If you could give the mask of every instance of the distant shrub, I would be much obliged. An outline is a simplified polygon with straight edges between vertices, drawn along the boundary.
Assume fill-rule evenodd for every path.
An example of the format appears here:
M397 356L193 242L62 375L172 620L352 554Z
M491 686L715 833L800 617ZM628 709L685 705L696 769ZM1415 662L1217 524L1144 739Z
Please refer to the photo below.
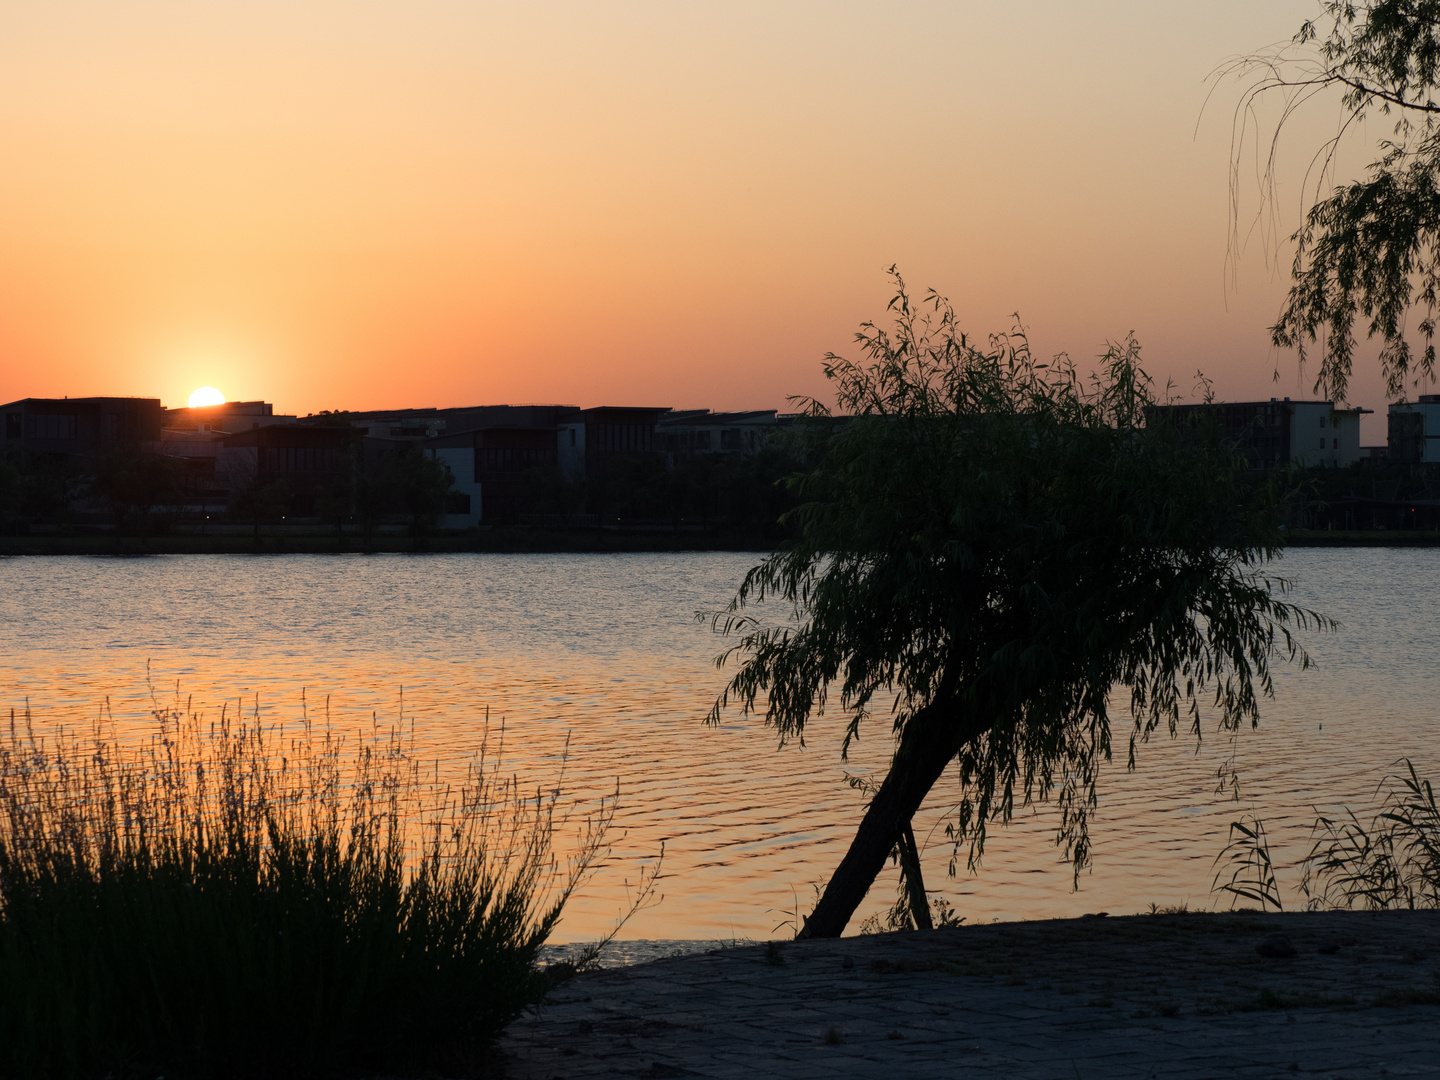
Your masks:
M155 707L156 737L140 748L101 734L46 743L33 733L28 713L0 736L0 1074L11 1076L307 1077L378 1070L445 1068L450 1074L480 1072L493 1038L546 989L535 959L569 896L598 856L613 802L584 822L579 853L562 869L551 854L559 790L526 798L482 751L457 792L422 776L418 764L395 735L372 734L347 751L341 739L305 724L295 738L226 717L208 726L184 709Z

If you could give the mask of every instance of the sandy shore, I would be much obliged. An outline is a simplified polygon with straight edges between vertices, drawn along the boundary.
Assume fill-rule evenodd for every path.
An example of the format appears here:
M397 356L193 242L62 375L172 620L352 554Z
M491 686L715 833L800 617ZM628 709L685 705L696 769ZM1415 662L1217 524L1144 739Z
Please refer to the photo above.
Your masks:
M1019 1078L1440 1076L1440 912L1259 913L1161 915L995 924L949 930L726 949L580 976L557 988L540 1012L513 1024L502 1047L511 1080L578 1080L603 1077L878 1077L989 1076Z

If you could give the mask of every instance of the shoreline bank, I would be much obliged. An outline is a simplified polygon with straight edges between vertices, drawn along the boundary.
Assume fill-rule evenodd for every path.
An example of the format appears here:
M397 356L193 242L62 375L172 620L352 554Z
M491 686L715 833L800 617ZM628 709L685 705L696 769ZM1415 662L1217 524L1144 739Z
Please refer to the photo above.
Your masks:
M895 1080L955 1074L1017 1078L1085 1077L1362 1076L1436 1071L1433 1048L1440 1043L1440 911L1252 912L1164 914L1038 921L723 949L582 975L556 988L539 1011L512 1024L501 1042L508 1080L629 1076L808 1078L839 1075ZM1259 948L1279 934L1293 951Z
M436 554L459 553L530 554L641 553L725 551L770 552L784 539L774 530L742 529L699 532L592 530L549 530L509 527L462 533L438 533L425 537L419 547L411 536L392 532L375 536L367 543L357 534L348 534L342 543L333 532L281 531L263 533L258 547L251 533L173 534L149 537L144 543L137 537L100 533L0 536L0 556L124 556L204 554ZM1341 532L1292 530L1287 536L1287 548L1440 548L1440 532Z
M1413 548L1440 547L1440 532L1422 530L1400 531L1347 531L1311 530L1288 530L1286 547L1384 547Z
M776 546L777 536L758 529L709 532L625 532L609 530L552 531L520 528L498 528L474 533L429 535L418 545L410 535L390 533L374 536L368 544L358 535L347 535L343 544L333 532L266 532L258 545L250 533L176 534L149 537L144 543L137 537L101 533L12 536L0 536L0 556L127 556L205 554L425 554L480 553L510 554L735 551L769 552Z

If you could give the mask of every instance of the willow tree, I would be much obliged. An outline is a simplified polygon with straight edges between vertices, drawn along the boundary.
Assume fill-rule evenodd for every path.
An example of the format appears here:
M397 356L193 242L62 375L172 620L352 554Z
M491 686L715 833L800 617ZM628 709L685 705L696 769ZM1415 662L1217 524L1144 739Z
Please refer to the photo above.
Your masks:
M783 740L804 739L810 725L835 712L844 722L842 754L876 714L889 718L895 753L852 842L799 936L839 935L932 788L953 763L959 790L955 833L974 865L982 853L986 826L1032 800L1053 799L1059 808L1059 840L1078 872L1089 860L1088 817L1097 800L1097 769L1112 753L1112 707L1127 713L1129 757L1156 730L1201 732L1204 713L1229 730L1258 719L1257 699L1272 692L1270 662L1278 652L1307 662L1291 631L1315 617L1284 600L1283 583L1263 571L1281 545L1270 486L1247 474L1245 461L1202 428L1163 422L1133 339L1104 353L1099 373L1085 378L1066 360L1038 363L1021 332L976 345L958 330L951 306L934 292L917 308L897 275L892 329L866 323L857 335L863 362L828 356L824 371L835 387L836 415L812 400L800 428L815 467L789 481L802 502L788 516L799 537L751 569L716 628L740 637L716 662L740 661L711 716L731 705L762 714Z
M1356 323L1363 323L1367 336L1380 339L1379 362L1392 398L1404 395L1406 382L1434 379L1436 356L1434 343L1440 282L1440 19L1440 0L1321 0L1318 17L1304 22L1289 44L1225 64L1218 73L1250 80L1236 111L1231 181L1232 208L1238 197L1241 155L1264 100L1276 100L1281 110L1263 159L1265 192L1273 200L1278 142L1285 125L1311 100L1340 104L1339 130L1316 153L1316 183L1299 229L1293 234L1292 284L1271 336L1277 346L1297 349L1302 363L1319 348L1315 390L1341 401L1345 397L1357 350ZM1369 117L1382 118L1388 130L1363 178L1337 186L1322 197L1336 149ZM1238 235L1232 234L1232 252L1238 249Z

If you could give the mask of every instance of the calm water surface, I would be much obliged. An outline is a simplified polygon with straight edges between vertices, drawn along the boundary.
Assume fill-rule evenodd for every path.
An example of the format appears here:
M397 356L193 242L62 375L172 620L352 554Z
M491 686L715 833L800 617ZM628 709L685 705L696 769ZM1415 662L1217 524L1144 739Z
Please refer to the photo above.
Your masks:
M0 655L2 704L31 708L39 724L87 724L107 697L122 731L144 731L147 662L158 686L190 696L208 717L241 698L273 722L298 718L303 690L313 712L327 699L335 727L358 727L372 716L412 719L422 753L453 764L475 751L486 711L506 724L506 763L529 781L554 781L568 737L567 789L588 800L622 786L613 859L569 909L555 940L581 940L603 931L624 903L626 879L665 842L664 901L638 915L625 932L635 938L766 937L813 893L842 855L863 807L839 759L840 722L817 722L806 743L781 749L760 722L732 716L718 729L699 723L724 680L711 661L723 645L693 613L723 605L755 555L706 553L645 555L183 556L135 559L25 558L0 559L0 615L7 645ZM1302 856L1314 811L1367 805L1377 784L1401 755L1440 777L1440 615L1424 598L1440 570L1440 551L1311 549L1292 552L1279 564L1298 600L1342 621L1338 633L1305 637L1317 668L1282 671L1259 728L1231 740L1207 721L1204 740L1161 738L1142 748L1134 773L1119 759L1103 773L1100 810L1093 826L1094 866L1075 889L1053 843L1053 817L1044 806L993 832L981 873L946 877L951 851L942 831L954 781L942 779L920 817L928 884L972 921L1133 912L1153 902L1211 906L1212 863L1238 813L1255 812L1266 820L1280 859ZM882 768L890 744L883 724L872 729L847 767L859 774ZM1217 768L1232 756L1240 775L1240 801L1216 793ZM895 887L890 870L859 915L889 905Z

